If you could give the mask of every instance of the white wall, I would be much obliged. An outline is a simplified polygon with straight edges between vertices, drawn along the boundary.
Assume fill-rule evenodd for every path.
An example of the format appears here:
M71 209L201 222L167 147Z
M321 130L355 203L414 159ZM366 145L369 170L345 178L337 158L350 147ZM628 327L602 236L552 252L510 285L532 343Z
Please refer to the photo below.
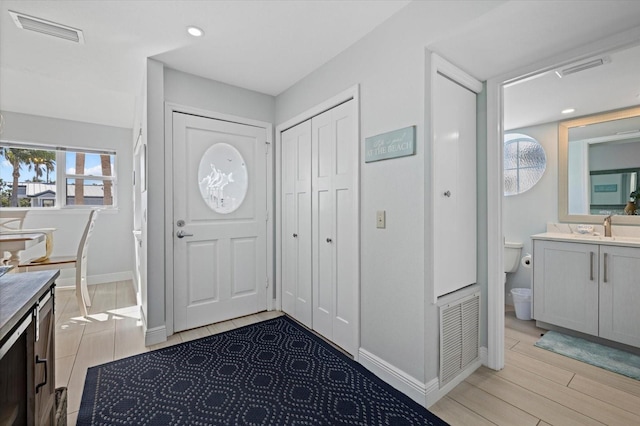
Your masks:
M169 68L165 68L164 77L165 101L209 111L222 113L273 123L275 118L275 97L259 93L189 74Z
M640 141L636 141L632 143L606 143L589 145L589 171L596 171L631 168L640 168Z
M146 129L143 129L143 140L148 146L148 192L142 198L142 210L147 212L146 221L143 213L143 251L146 251L146 277L142 278L142 293L143 311L146 321L147 330L164 332L167 319L166 305L172 305L172 300L167 301L165 295L167 274L172 272L165 258L165 242L172 238L172 227L165 215L165 204L172 201L165 199L165 170L171 159L165 159L165 102L175 103L183 106L273 123L275 115L275 99L271 96L217 82L164 67L162 63L152 59L147 59L146 92Z
M142 312L147 330L152 329L158 330L159 342L164 332L165 322L165 259L164 255L165 235L164 210L165 206L164 187L164 74L163 64L148 58L147 65L145 102L143 104L143 117L147 117L143 122L143 143L147 144L147 158L148 190L141 196L143 257L142 262L141 284Z
M97 148L115 150L117 154L117 209L101 211L96 221L95 229L90 241L88 268L88 284L130 279L133 268L132 201L132 129L121 128L4 111L5 125L2 137L5 140L82 148ZM24 227L55 227L53 255L67 255L76 253L80 237L88 214L86 210L68 209L43 209L29 211L24 222ZM73 275L72 271L63 271L62 277L66 278ZM24 256L35 255L38 251L31 251Z
M361 151L361 347L421 382L437 377L438 349L437 308L424 301L431 296L425 289L425 213L424 209L425 179L424 137L425 93L425 47L448 28L463 22L489 6L471 2L466 9L443 1L436 17L429 12L426 2L413 2L351 47L280 95L276 99L277 125L355 84L360 84L361 102L361 148L366 137L412 125L417 125L417 155L366 164ZM386 229L375 229L375 214L377 210L386 210Z
M545 171L538 183L529 190L521 194L504 197L503 202L503 224L504 234L507 241L523 243L522 254L532 253L531 235L545 232L547 222L558 222L557 202L558 194L557 184L558 178L557 167L558 151L557 122L530 127L510 130L509 133L521 133L531 136L541 144L545 151L547 162ZM511 288L531 288L532 269L526 269L520 265L516 272L507 275L506 291L507 291L506 303L512 304L510 292Z

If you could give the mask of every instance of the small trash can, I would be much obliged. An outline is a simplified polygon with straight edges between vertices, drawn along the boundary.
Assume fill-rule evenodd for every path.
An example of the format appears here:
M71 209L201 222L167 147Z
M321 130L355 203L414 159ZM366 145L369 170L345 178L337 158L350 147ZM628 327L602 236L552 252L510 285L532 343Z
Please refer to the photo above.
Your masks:
M525 288L515 288L511 290L511 292L513 298L516 316L519 320L531 320L531 307L532 293L531 289Z

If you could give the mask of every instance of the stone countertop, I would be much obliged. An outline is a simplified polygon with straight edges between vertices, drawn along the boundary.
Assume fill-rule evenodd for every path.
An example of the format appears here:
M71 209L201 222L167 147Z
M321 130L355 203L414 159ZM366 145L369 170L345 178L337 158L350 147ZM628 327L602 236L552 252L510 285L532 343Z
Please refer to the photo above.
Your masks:
M558 241L578 243L582 243L606 245L632 247L640 247L640 238L624 236L619 236L607 237L599 235L553 232L544 232L546 233L536 234L531 236L531 239L536 240Z
M55 280L59 275L59 270L48 270L46 271L20 273L10 273L0 277L0 342L4 341L11 331L32 308L36 302L42 298L53 284Z

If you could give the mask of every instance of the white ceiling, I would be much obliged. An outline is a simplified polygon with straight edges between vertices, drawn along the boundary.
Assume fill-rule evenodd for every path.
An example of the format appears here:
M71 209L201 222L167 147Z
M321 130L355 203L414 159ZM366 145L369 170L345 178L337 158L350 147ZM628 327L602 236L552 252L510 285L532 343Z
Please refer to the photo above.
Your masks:
M640 23L640 0L622 1L618 0L600 1L509 1L462 27L453 35L435 43L435 50L443 52L449 60L483 80L536 64L572 50L638 27ZM611 54L613 63L560 79L554 73L505 89L504 110L505 129L512 129L640 104L640 51L636 49L625 53ZM576 110L571 116L563 116L559 111L570 107Z
M0 0L0 109L25 113L126 127L132 127L137 97L141 92L146 57L152 57L173 68L229 84L276 96L356 42L410 2L397 0L236 1L190 0L68 1ZM460 18L424 44L481 80L505 73L640 25L640 0L525 1L486 0L447 2L417 0L426 23L445 8L459 7ZM82 29L87 43L81 45L19 29L12 23L8 9ZM577 85L564 95L559 89L528 89L544 99L556 98L567 100L570 93L583 93ZM546 104L521 114L530 124L551 108ZM191 24L204 28L205 37L196 40L188 36L184 29ZM606 90L597 97L604 99L614 92ZM534 106L529 93L526 103ZM612 68L619 62L615 59L608 67ZM583 109L574 103L578 114Z
M267 94L277 95L351 45L410 2L408 1L213 1L140 0L134 1L28 1L2 0L0 11L0 81L2 89L0 108L62 118L65 109L70 119L131 127L134 114L134 99L141 91L146 57L152 57L175 69ZM11 10L83 30L86 44L78 44L17 28L10 19ZM119 117L92 117L95 102L101 104L103 110L117 112ZM187 25L195 25L205 30L205 36L197 39L186 34Z
M535 78L504 88L504 125L507 130L568 119L640 104L640 46L635 46L630 48L595 57L609 59L609 63L559 78L553 70L539 74ZM562 114L560 111L571 108L576 110L569 114ZM580 64L589 62L589 58L576 62Z

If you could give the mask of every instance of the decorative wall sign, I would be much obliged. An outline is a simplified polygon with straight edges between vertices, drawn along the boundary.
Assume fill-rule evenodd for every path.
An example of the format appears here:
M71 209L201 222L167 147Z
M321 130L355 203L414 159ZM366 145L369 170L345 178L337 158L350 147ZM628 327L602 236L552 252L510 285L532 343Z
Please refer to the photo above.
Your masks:
M415 154L415 144L416 126L412 126L400 129L374 136L365 138L365 163L407 156Z

